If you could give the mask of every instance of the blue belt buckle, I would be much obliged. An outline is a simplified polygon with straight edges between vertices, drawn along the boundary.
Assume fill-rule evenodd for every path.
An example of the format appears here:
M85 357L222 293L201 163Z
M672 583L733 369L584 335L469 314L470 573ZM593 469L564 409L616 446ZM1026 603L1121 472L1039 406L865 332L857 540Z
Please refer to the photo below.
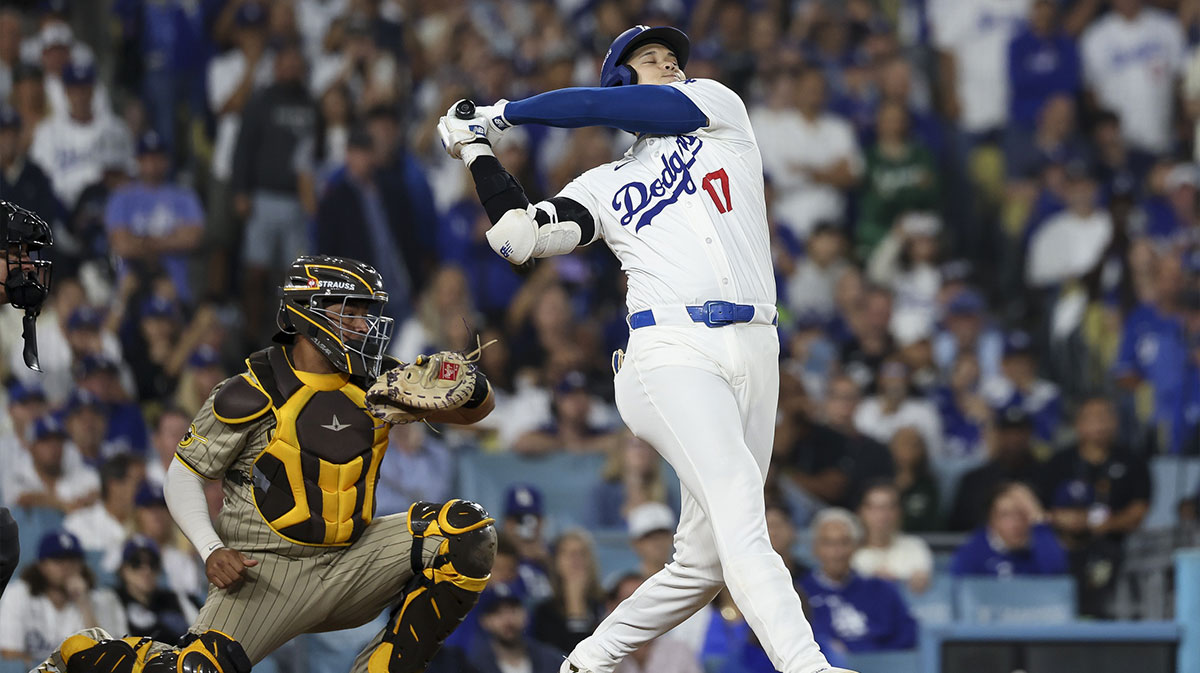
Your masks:
M703 305L703 321L709 327L720 327L737 322L737 305L731 302L718 300L710 300Z

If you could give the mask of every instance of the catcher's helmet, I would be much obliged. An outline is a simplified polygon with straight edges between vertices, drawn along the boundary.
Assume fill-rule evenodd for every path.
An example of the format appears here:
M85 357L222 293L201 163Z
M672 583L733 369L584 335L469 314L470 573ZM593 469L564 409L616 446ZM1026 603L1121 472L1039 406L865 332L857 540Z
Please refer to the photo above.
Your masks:
M349 375L373 378L379 375L384 352L390 339L393 320L380 315L388 300L380 274L371 266L355 260L329 256L301 256L290 265L283 287L277 322L285 341L297 335L308 338L337 369ZM351 327L356 321L361 327Z
M625 65L625 61L634 50L643 45L652 42L664 44L674 52L681 70L686 67L690 51L690 41L685 33L673 27L651 27L639 25L625 31L614 40L606 55L601 68L600 83L602 87L617 86L637 83L637 73L632 67Z
M23 320L24 362L32 370L41 371L38 358L36 335L36 319L50 291L52 276L52 262L41 258L42 253L53 244L53 236L49 225L35 213L7 201L0 201L0 238L3 242L7 275L4 282L4 286L8 301L13 307L26 311Z

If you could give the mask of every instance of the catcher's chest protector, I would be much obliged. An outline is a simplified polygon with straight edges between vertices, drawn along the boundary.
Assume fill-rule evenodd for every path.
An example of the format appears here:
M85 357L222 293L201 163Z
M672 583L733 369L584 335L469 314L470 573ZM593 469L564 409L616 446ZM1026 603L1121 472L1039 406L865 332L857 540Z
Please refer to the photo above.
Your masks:
M295 371L282 347L272 347L251 356L247 361L250 370L241 379L258 390L265 397L260 416L270 409L276 420L268 445L255 457L253 473L255 503L264 520L279 535L298 544L321 546L346 546L357 540L373 517L378 469L388 443L388 425L370 415L364 408L364 391L342 374L315 374ZM253 419L244 417L230 420L245 422ZM220 418L218 403L213 406Z

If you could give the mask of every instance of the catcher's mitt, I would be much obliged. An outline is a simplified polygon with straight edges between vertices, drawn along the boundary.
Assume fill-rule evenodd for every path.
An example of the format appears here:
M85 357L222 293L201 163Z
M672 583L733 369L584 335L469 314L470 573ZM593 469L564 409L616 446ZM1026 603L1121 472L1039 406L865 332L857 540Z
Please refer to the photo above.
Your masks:
M423 420L434 412L458 408L467 402L475 391L479 375L475 362L483 348L495 342L490 342L467 354L448 351L418 356L413 363L395 368L380 375L366 393L367 410L378 418L392 424L400 424Z

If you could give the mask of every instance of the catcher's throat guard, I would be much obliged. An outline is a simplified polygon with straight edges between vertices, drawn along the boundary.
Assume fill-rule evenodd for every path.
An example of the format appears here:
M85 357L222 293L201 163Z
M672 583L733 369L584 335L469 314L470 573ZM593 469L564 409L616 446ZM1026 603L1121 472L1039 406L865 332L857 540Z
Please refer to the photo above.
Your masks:
M381 314L388 300L380 274L371 266L355 260L329 256L302 256L290 265L281 293L277 322L280 331L275 340L287 344L296 336L307 338L338 370L352 376L373 379L379 375L385 351L391 337L393 320Z

